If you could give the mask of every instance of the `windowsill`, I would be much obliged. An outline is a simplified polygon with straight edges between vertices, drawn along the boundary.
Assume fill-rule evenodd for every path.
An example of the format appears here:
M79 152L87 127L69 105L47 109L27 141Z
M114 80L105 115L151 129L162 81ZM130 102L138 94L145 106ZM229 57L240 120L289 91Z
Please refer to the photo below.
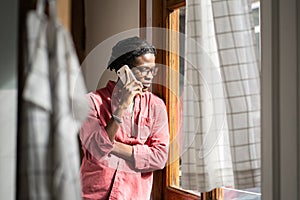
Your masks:
M193 195L200 196L201 194L202 193L192 190L183 189L177 186L172 185L172 186L169 187L175 188L175 189L184 191Z
M255 188L246 189L244 190L240 190L229 188L223 187L224 191L224 200L261 200L261 192L259 187Z

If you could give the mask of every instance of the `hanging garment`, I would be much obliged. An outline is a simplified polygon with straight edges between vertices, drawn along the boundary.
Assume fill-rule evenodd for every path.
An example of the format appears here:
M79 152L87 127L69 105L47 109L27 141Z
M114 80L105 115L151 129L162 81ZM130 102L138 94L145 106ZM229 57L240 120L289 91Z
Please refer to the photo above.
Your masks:
M56 8L54 1L50 3L50 20L48 24L47 34L48 38L49 64L50 81L52 92L52 105L53 111L51 119L51 135L53 142L53 187L52 192L53 198L57 200L76 199L81 199L81 194L79 166L79 155L77 133L88 112L88 104L85 96L86 92L84 85L84 81L80 70L80 66L72 42L71 37L66 31L56 18L55 10Z
M51 199L51 190L50 183L52 174L49 166L52 150L49 140L50 132L50 117L52 108L51 101L51 92L49 78L49 73L47 45L46 38L47 22L47 18L44 14L41 9L42 6L39 3L38 9L28 12L26 24L27 31L27 54L27 58L25 62L25 80L21 104L21 115L20 130L18 136L18 172L18 182L17 195L18 199L29 199L33 200L46 199Z
M77 135L82 122L87 115L88 107L85 97L86 90L78 61L74 49L71 38L57 19L55 11L56 7L54 1L49 2L50 20L44 15L44 0L38 0L37 9L28 13L27 20L27 37L28 44L24 87L21 104L22 115L21 120L21 127L19 133L18 152L20 160L18 162L18 186L17 191L18 195L18 199L42 200L49 199L81 199L81 190L79 168L79 153Z

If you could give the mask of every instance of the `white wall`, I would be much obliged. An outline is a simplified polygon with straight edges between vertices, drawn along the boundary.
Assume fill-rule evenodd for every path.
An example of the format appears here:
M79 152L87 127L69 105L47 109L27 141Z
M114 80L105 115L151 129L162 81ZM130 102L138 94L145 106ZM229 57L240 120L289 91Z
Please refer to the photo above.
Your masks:
M86 39L86 58L82 65L88 89L90 91L100 87L104 86L109 79L116 79L115 73L112 72L106 69L108 61L110 57L112 46L119 40L128 36L139 35L139 0L86 0L85 3Z
M1 1L0 6L0 25L1 29L0 36L0 100L0 108L0 199L11 200L15 200L15 183L16 175L15 177L16 163L16 138L17 116L17 33L18 11L18 0L10 0L8 1Z
M262 200L292 200L300 199L300 102L300 61L299 57L300 53L300 16L299 12L300 6L299 0L261 0L262 16L262 89L262 171Z

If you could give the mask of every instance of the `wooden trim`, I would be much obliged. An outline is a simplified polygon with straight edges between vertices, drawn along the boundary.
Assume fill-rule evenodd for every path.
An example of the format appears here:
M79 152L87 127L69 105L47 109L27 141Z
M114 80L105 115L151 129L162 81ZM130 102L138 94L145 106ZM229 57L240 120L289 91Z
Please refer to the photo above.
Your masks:
M164 170L156 170L158 171L154 171L153 176L153 185L151 195L151 199L156 200L163 199L164 189L164 183L163 185L165 178L165 174Z
M169 50L165 55L166 61L167 70L166 77L169 90L166 91L166 104L168 112L169 119L170 139L170 143L168 164L166 168L165 196L164 194L165 199L174 199L178 200L183 199L199 199L199 197L191 198L190 194L186 191L174 188L173 186L179 187L179 153L178 149L179 145L176 138L179 127L179 111L178 113L179 103L178 99L179 93L179 57L176 55L179 55L179 42L178 34L173 34L177 31L179 31L179 10L174 10L179 5L177 4L170 5L175 2L167 1L164 8L165 14L165 28L170 30L166 36L166 44ZM171 53L176 52L178 53Z
M173 30L179 32L179 12L178 8L185 6L185 0L152 0L152 27L159 27L171 29L165 36L158 35L153 35L153 44L164 44L166 48L178 53L170 53L171 51L167 52L159 49L156 58L156 62L169 66L161 70L159 74L155 78L154 82L163 83L159 85L152 84L152 92L159 96L165 101L169 117L170 139L171 142L170 147L169 160L165 169L154 172L154 183L152 190L152 199L183 200L192 200L197 199L206 200L210 199L219 200L223 199L224 190L220 188L215 189L210 192L201 193L201 197L188 191L183 190L170 186L173 185L179 187L179 159L178 144L176 142L172 142L177 136L177 131L179 128L179 101L178 97L179 91L179 59L177 55L179 55L179 48L178 43L173 38L179 36L171 31ZM146 27L146 17L147 15L146 0L140 0L140 27ZM145 33L140 33L142 37L146 38ZM172 36L172 41L170 40L170 36Z
M213 191L201 193L201 200L224 200L224 189L222 188L217 188L215 189L211 190Z
M56 1L57 13L57 15L63 25L66 29L70 31L71 27L71 0L58 0L60 1Z
M146 22L147 22L146 16L147 18L147 11L146 0L140 0L140 17L139 22L140 28L146 27L147 26ZM140 30L140 37L145 39L146 38L146 34L144 31L143 33L141 28Z
M85 7L84 0L72 0L71 11L71 31L75 47L80 63L84 61L86 54L85 56L86 46L86 36L85 17Z
M169 30L167 43L169 51L166 56L167 60L166 67L167 65L167 75L168 79L167 86L168 84L167 105L167 109L169 116L170 143L169 154L169 159L167 169L167 186L174 185L179 187L179 153L178 151L179 145L177 142L177 135L179 128L180 121L179 120L179 111L178 113L179 103L178 99L179 95L179 56L178 58L179 52L179 38L175 31L179 31L179 10L177 9L170 13L168 19L168 26Z
M167 195L167 200L199 200L199 196L191 193L187 191L175 188L176 187L167 187L166 191Z
M139 21L140 27L146 27L146 11L147 13L146 8L146 0L140 0L140 19Z
M162 170L158 170L154 172L153 183L154 183L152 188L151 199L164 199L166 175L166 169ZM165 6L165 1L157 0L152 0L152 27L165 27L165 22L164 20L165 12L163 9ZM162 83L160 84L152 84L152 92L161 98L166 102L166 86L165 88L166 82L166 71L163 67L153 81L155 83ZM147 27L147 7L146 0L140 0L140 27ZM165 44L164 37L166 36L154 35L158 33L154 32L152 40L154 46L163 46L160 44ZM156 62L164 65L166 61L165 60L165 52L161 49L157 49ZM140 37L146 38L146 32L140 32Z
M165 17L166 13L164 9L165 5L165 1L157 0L152 0L152 27L162 27L162 28L166 26ZM166 102L167 102L167 88L165 87L167 84L167 77L165 68L161 69L160 68L160 73L154 78L153 82L156 83L162 83L160 84L153 84L152 87L152 91ZM161 49L157 49L156 62L165 65L166 63L166 52L162 49L166 49L165 47L166 43L165 39L166 35L155 35L158 34L164 34L161 32L155 32L154 31L152 41L153 39L153 45L155 46L159 46L163 47Z
M167 9L171 10L172 11L181 7L184 7L186 4L185 0L167 0Z

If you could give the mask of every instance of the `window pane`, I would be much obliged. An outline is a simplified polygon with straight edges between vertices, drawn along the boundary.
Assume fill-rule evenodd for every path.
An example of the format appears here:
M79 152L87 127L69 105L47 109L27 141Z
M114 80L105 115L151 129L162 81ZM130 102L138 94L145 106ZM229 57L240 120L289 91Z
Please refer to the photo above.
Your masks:
M201 178L197 177L198 170L202 168L201 164L195 166L189 165L187 159L194 159L185 155L185 157L181 155L187 152L185 144L179 142L188 137L186 132L184 132L182 127L190 127L193 125L186 124L182 124L178 127L181 127L178 140L179 156L178 168L170 173L177 176L179 176L171 181L171 185L175 187L184 189L200 195L196 184L187 185L184 181L188 179L195 179L194 183L199 183L204 182L206 177ZM186 63L185 56L185 41L186 43L185 37L177 37L179 45L180 56L179 61L179 83L179 94L181 101L180 107L181 113L180 119L183 119L183 102L185 84L193 78L186 75L185 68ZM239 190L232 188L224 188L224 199L234 199L238 200L247 199L253 199L257 200L261 199L260 188L256 187L257 188L250 188ZM256 142L256 138L251 136L251 131L260 131L260 127L256 128L254 124L248 126L247 135L242 127L235 131L235 138L240 139L244 139L245 141L241 141L241 150L236 153L248 153L242 146L246 143ZM260 54L260 7L259 1L252 1L254 6L252 6L253 21L256 27L255 32L255 38L258 45L258 53ZM222 75L232 77L236 74L243 73L245 69L248 70L247 75L255 74L255 68L250 70L245 68L242 64L239 64L240 70L234 66L228 66ZM253 95L249 95L241 105L241 97L238 96L230 102L238 102L231 105L233 111L243 110L246 105L249 109L249 102L254 99ZM178 19L179 25L179 32L186 35L186 8L184 7L179 9L179 15ZM231 122L229 118L227 123L235 123L242 121L248 120L246 114L245 116L239 113L238 113L231 118L235 121ZM239 93L238 89L245 90L244 86L240 86L238 82L233 78L227 85L235 85L238 87L232 88L234 93ZM189 149L189 153L188 156L198 157L197 149L197 146ZM234 51L243 53L242 49L237 50L232 47L227 47L230 52ZM226 38L226 32L218 38ZM224 2L221 1L216 3L222 4ZM250 165L255 164L254 160L253 163L249 162ZM191 76L197 76L197 74L191 74ZM219 159L227 159L225 156ZM199 117L198 121L204 120ZM257 116L258 121L261 116ZM241 76L246 79L247 76ZM201 92L206 90L202 88ZM189 174L186 175L187 169ZM250 110L248 112L256 112ZM185 121L185 123L189 123L189 121ZM200 123L202 127L205 125ZM184 119L180 121L183 123ZM205 165L208 163L201 163ZM170 38L171 41L174 38ZM201 95L206 95L202 93Z

